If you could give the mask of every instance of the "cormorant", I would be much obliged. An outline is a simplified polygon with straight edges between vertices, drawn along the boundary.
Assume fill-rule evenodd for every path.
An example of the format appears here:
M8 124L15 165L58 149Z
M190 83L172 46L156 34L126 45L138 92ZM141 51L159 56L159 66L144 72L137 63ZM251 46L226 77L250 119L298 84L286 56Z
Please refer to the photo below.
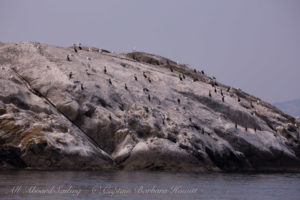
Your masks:
M212 97L210 90L209 92L209 97Z
M138 80L135 74L134 77L136 82Z
M69 74L69 79L71 79L73 74L72 73L71 71Z
M108 80L111 85L112 85L112 82L110 78L109 80Z
M74 50L77 54L78 53L77 49L74 43Z
M180 104L180 99L177 99L178 104Z
M68 54L67 56L67 60L70 61L72 60L70 58Z
M125 89L128 90L128 88L125 82Z
M180 74L179 77L180 81L184 81L183 80Z
M148 78L147 77L144 71L143 74L144 78Z
M106 75L107 71L106 66L104 66L104 72Z

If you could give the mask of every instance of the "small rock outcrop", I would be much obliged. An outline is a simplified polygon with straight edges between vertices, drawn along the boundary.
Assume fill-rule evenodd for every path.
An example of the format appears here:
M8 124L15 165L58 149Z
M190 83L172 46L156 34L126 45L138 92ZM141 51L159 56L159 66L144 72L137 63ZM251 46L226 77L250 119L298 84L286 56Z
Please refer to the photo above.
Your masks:
M21 43L1 43L0 48L0 168L53 169L83 169L106 170L120 169L129 170L156 170L201 172L210 171L300 171L300 123L292 117L284 113L268 103L237 89L229 87L202 73L162 57L141 52L135 52L118 54L92 47L76 46L65 48L34 42L25 42Z

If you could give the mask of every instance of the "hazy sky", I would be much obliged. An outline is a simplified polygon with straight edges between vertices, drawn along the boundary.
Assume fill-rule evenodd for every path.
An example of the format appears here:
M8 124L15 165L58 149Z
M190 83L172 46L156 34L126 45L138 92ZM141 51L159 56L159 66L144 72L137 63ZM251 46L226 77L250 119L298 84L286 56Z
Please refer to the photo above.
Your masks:
M300 98L300 0L221 0L217 1L211 0L204 1L198 0L123 0L91 1L85 0L79 1L49 0L51 1L37 0L18 1L12 0L0 0L0 41L5 42L28 41L36 41L63 46L68 46L80 42L85 45L93 46L119 52L131 51L134 47L138 50L161 55L182 63L189 64L192 68L203 69L207 74L215 76L220 81L255 95L270 102L275 102Z

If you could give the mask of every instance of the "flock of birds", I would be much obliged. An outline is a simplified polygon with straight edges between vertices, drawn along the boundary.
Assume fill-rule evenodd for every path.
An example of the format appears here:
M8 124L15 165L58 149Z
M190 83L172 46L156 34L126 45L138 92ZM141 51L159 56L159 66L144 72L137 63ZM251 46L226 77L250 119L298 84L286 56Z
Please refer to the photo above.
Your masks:
M212 79L214 80L211 85L214 89L214 92L217 93L217 89L216 84L217 86L216 79L213 75ZM75 53L78 53L80 49L81 50L83 49L80 43L79 44L78 46L74 44L73 47ZM151 84L152 82L151 78L147 76L148 75L144 72L143 71L143 77ZM183 74L179 74L178 77L180 81L184 81L186 78L186 76L182 73ZM225 96L222 89L220 89L220 91L222 102L225 102ZM143 91L149 94L148 95L147 97L149 101L151 101L151 97L147 88L144 88ZM103 73L106 74L108 73L107 67L105 66L104 65ZM67 61L71 62L71 56L69 53L67 56ZM73 78L73 74L71 71L69 74L69 79L71 79ZM109 77L108 82L111 86L113 84L111 79ZM138 81L138 78L135 73L134 76L133 75L135 81ZM209 92L208 96L211 98L212 98L212 93L210 89ZM169 68L171 72L174 72L173 66L169 65L171 67ZM124 86L125 90L129 90L129 89L126 83L125 84ZM84 90L84 87L82 83L81 84L80 86L81 90ZM240 102L241 102L241 100L239 96L237 96L237 101ZM200 73L195 69L194 68L194 73L196 74ZM231 87L227 87L227 92L230 92ZM178 97L177 102L179 105L181 102L181 101ZM238 125L235 121L235 127L237 130L238 126ZM194 82L199 80L197 78L193 78ZM202 127L201 131L203 135L204 133L204 129ZM246 132L248 129L248 127L246 126L244 126ZM199 72L203 75L205 75L204 71ZM112 119L111 115L109 115L109 119L111 120ZM253 127L254 131L256 132L256 127ZM254 108L254 107L251 101L251 107ZM147 113L147 110L149 113L149 109L145 109ZM88 60L91 60L91 58L87 57ZM190 119L189 117L189 121L192 121L191 117ZM86 71L88 75L91 75L87 72L89 71ZM169 61L167 61L167 64L169 64ZM87 65L90 66L90 64ZM164 121L163 124L165 124Z

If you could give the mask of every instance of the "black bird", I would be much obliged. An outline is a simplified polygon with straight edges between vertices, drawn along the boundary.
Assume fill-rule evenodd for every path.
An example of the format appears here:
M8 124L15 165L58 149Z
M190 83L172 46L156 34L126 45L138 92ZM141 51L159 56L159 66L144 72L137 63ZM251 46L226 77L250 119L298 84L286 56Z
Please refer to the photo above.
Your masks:
M149 92L149 90L147 88L143 88L144 93L145 92Z
M67 60L70 61L72 60L70 58L68 54L67 56Z
M254 131L256 132L256 127L254 127Z
M253 103L252 105L252 101L250 104L251 108L254 108Z
M237 123L235 123L235 127L237 130Z
M151 101L151 98L149 93L148 96L148 100Z
M183 73L182 75L183 79L185 79L185 75Z
M245 131L247 132L247 127L245 127Z
M216 87L214 90L215 93L217 93Z
M241 101L239 96L238 98L238 102L240 102Z
M180 81L184 81L183 80L180 74L179 77Z
M128 90L128 88L125 82L125 89Z
M204 75L205 74L203 70L200 72Z
M143 74L144 78L148 78L147 77L144 71Z
M148 78L149 83L151 83L152 82L150 78Z
M221 95L224 96L223 93L222 88L221 91Z
M213 76L212 78L215 79L217 78Z
M194 69L194 73L197 73L196 69Z
M81 82L81 90L84 90L83 84Z
M170 71L173 72L174 71L172 66L171 68L170 66Z
M134 77L136 82L138 80L135 74Z
M79 50L82 50L81 43L79 43Z
M224 103L224 96L222 96L222 100Z
M104 72L106 75L107 71L106 66L104 66Z
M212 97L210 90L209 92L209 97Z
M73 74L72 73L71 71L69 74L69 79L71 79Z
M189 119L190 123L192 120L191 116Z
M230 87L228 87L227 90L228 93L230 91Z
M109 119L112 120L111 114L109 114Z
M74 50L77 54L78 52L76 46L74 44Z
M180 104L180 99L177 99L178 104Z
M148 107L144 107L145 110L148 114L149 112L149 111Z
M111 85L112 85L112 82L110 78L109 80L108 80Z

